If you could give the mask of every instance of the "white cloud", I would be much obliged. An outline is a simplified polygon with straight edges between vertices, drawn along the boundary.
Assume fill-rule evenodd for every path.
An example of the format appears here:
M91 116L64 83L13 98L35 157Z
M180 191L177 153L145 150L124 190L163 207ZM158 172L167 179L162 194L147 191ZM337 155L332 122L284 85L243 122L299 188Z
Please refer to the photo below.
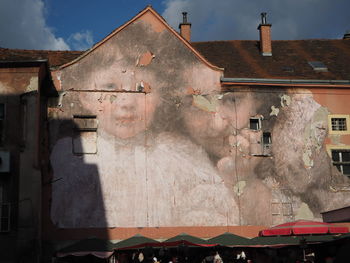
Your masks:
M71 49L70 48L63 38L56 37L53 30L46 23L44 14L45 10L43 0L0 0L0 47L14 48L31 49L67 50Z
M177 28L182 19L181 11L188 11L188 19L192 24L192 37L194 41L207 40L248 39L258 39L258 34L257 27L260 22L260 12L268 12L268 22L272 24L272 39L295 39L318 38L337 38L343 35L346 30L350 28L348 12L350 8L350 1L346 0L235 0L164 0L165 9L162 15L169 23L172 27Z
M93 36L91 31L87 30L79 32L73 34L69 37L67 41L74 50L86 50L90 48L93 44Z

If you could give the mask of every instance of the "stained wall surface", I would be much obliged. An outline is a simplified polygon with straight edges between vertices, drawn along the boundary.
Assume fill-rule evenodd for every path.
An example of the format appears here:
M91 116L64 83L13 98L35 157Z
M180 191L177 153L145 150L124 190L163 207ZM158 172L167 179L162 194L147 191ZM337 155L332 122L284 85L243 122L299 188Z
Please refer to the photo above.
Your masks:
M42 185L40 168L38 164L39 154L39 135L40 131L39 124L42 112L39 106L41 85L46 73L44 63L37 63L33 65L21 63L15 67L5 63L0 66L0 102L5 109L1 117L1 132L0 149L1 153L0 188L1 219L0 254L2 260L12 262L25 258L29 260L36 260L39 249L41 224L41 190ZM3 153L8 153L8 158L4 158ZM8 164L8 171L2 168ZM9 211L5 208L9 206Z
M332 164L326 145L332 139L328 132L328 116L335 109L324 98L329 97L331 101L348 98L350 94L330 95L304 89L267 87L235 87L229 92L222 92L220 85L221 71L207 65L159 21L147 13L82 58L74 63L54 73L60 95L49 109L51 180L47 206L52 223L57 228L169 227L198 226L270 225L297 219L321 219L320 212L350 204L349 179L338 171ZM337 110L337 114L349 114L349 110L345 107ZM339 135L342 139L331 142L341 144L346 135Z

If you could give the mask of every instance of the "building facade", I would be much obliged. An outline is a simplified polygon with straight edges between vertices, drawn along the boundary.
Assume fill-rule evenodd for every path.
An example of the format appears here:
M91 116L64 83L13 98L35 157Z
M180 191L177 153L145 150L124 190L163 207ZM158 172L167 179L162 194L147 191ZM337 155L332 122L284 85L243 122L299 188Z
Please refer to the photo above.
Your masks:
M348 105L350 97L350 43L349 39L331 40L271 41L269 25L264 17L259 27L260 41L240 41L190 42L190 25L185 18L180 26L182 35L178 34L151 7L147 8L85 52L42 52L39 56L46 58L50 69L50 81L45 82L44 95L32 103L45 112L42 118L36 117L37 128L31 131L41 147L31 150L32 156L40 156L37 163L40 172L29 172L26 162L31 158L24 156L18 166L18 188L13 203L36 193L36 213L37 240L42 240L39 250L45 259L52 257L57 250L77 240L94 236L115 241L124 239L138 233L157 239L162 239L184 232L202 237L210 237L228 231L244 236L254 236L262 227L299 219L321 220L321 212L350 206L350 111ZM2 61L11 52L17 60L39 55L33 51L3 50ZM4 83L6 76L1 74L0 83ZM29 195L28 184L34 185ZM16 84L8 84L13 89Z

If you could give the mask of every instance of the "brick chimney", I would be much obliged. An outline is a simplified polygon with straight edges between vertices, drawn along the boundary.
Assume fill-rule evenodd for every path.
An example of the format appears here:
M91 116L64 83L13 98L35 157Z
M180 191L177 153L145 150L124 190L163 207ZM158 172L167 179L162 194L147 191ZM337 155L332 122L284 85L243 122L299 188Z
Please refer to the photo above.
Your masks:
M183 21L179 26L180 31L180 35L189 42L190 42L191 34L191 23L188 23L187 20L187 12L182 12L183 17Z
M267 24L266 19L266 13L264 12L265 13L261 13L261 23L258 27L259 32L260 30L260 51L263 56L272 56L271 34L271 24Z

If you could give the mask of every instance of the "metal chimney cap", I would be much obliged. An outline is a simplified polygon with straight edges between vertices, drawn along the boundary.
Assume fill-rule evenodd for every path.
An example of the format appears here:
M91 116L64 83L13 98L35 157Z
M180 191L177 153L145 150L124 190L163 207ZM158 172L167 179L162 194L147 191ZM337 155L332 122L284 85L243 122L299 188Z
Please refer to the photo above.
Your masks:
M183 24L187 24L188 23L187 20L187 12L182 12L183 18Z
M267 13L266 12L262 12L261 15L261 24L263 25L267 24Z
M345 35L344 33L343 39L350 39L350 30L346 30Z

